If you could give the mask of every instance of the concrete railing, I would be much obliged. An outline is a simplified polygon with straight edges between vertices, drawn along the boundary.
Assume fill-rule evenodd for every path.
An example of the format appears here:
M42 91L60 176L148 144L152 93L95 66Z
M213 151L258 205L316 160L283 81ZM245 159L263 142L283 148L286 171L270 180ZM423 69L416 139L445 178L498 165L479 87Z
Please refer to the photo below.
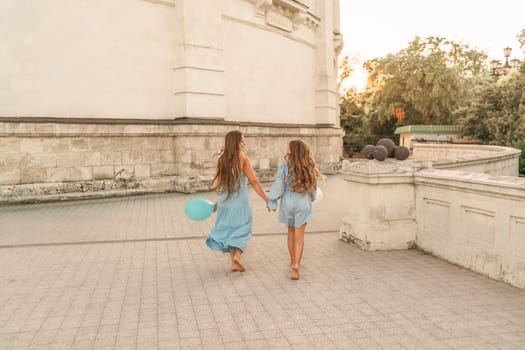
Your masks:
M382 162L374 160L361 162L347 163L342 168L349 198L358 198L346 202L346 211L340 231L340 238L367 250L405 249L415 246L454 263L525 289L525 179L514 176L507 176L517 165L520 151L505 147L426 144L422 147L414 146L414 159L403 161L388 159ZM484 172L472 172L473 168Z
M469 174L456 171L436 170L421 170L415 177L417 237L416 241L419 248L459 265L520 287L525 288L525 179L515 177L495 176L483 174Z
M516 149L507 147L476 145L431 144L425 144L421 143L413 145L413 154L411 159L416 160L431 160L433 168L450 170L455 169L467 172L478 172L497 175L518 176L519 172L519 168L518 161L521 151Z

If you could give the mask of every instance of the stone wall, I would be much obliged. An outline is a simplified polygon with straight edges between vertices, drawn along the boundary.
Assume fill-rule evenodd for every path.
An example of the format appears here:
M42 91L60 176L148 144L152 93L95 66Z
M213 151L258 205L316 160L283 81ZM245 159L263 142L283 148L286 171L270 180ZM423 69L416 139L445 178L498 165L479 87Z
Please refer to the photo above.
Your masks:
M339 0L290 1L286 0L122 0L100 1L58 0L36 2L8 1L3 3L0 19L10 30L0 51L0 76L3 84L0 93L0 192L1 202L44 200L171 190L188 192L206 189L214 167L214 155L222 145L224 134L232 128L244 130L248 144L248 152L261 179L270 179L291 138L302 138L313 146L322 170L337 171L342 150L342 132L339 126L337 82L338 72L337 57L343 45L339 27Z
M284 1L258 0L115 0L108 1L57 0L53 1L2 1L0 22L9 28L9 34L3 38L0 56L0 74L2 81L0 92L0 117L97 118L169 120L176 118L194 118L240 122L339 125L337 82L338 74L337 57L343 45L339 27L339 4L337 0Z
M279 163L283 159L289 140L300 137L312 146L321 169L328 173L338 171L342 146L342 130L337 128L310 126L241 124L179 121L144 122L140 124L135 121L116 121L42 120L38 123L31 119L27 121L0 121L0 202L23 202L107 196L170 191L191 192L209 189L207 185L214 173L217 152L222 148L225 133L236 128L245 134L247 153L262 182L271 180Z
M421 143L414 144L411 159L418 160L431 160L433 167L438 169L459 170L466 172L473 172L498 175L514 176L518 176L519 172L519 167L517 159L522 152L517 149L506 147L479 145L462 145L440 144L428 144Z
M340 230L340 239L366 250L408 249L415 246L454 263L525 289L525 179L507 175L510 169L513 174L521 151L512 148L488 146L446 145L425 144L419 148L415 144L414 153L419 158L402 161L388 159L382 162L375 160L343 164L343 172L349 200L345 202L346 210Z
M427 169L419 172L415 175L416 194L417 244L419 248L454 263L496 279L500 280L525 289L525 178L466 173L457 171Z

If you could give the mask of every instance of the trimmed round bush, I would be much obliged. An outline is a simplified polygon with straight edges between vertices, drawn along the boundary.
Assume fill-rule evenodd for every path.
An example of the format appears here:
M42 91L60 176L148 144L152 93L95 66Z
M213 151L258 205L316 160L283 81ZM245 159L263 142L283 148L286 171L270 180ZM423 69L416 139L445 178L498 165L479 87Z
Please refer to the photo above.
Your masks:
M373 154L373 150L374 152L375 146L373 145L366 145L362 151L363 156L367 159L374 159Z
M395 158L399 160L404 160L408 158L410 153L409 149L407 147L403 146L397 146L395 150Z
M375 160L381 161L385 160L388 154L388 151L386 147L381 145L374 147L373 156Z
M394 142L391 139L387 138L382 138L377 142L376 146L384 146L387 150L388 153L387 154L388 157L393 157L394 155L395 150L396 146Z

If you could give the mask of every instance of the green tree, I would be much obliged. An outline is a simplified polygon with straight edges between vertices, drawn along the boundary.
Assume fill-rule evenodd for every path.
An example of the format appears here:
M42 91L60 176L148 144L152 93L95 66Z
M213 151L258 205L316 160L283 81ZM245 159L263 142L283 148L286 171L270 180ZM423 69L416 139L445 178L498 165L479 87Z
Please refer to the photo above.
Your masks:
M351 89L344 90L340 96L340 116L341 126L345 131L344 141L345 153L350 156L354 151L359 151L367 144L369 132L367 130L366 120L363 108L362 107L361 95L357 92L355 88L349 88Z
M522 150L520 162L520 173L525 174L525 63L522 63L518 70L513 71L506 76L497 80L493 80L491 84L483 85L479 97L465 116L463 120L463 130L464 134L475 137L487 144L493 144L514 147ZM525 28L518 36L522 47L525 48Z
M341 126L345 131L344 141L345 153L350 156L353 152L362 150L368 144L374 144L382 137L390 137L393 132L392 126L396 122L375 119L370 117L365 111L364 106L366 102L364 98L366 94L358 91L354 88L344 88L344 81L351 76L358 61L355 57L351 58L345 56L341 61L339 68L339 75L340 115Z
M354 88L344 88L344 81L351 76L354 71L354 67L358 60L354 57L345 56L341 61L339 67L339 80L338 84L340 100L339 102L340 112L340 122L341 126L345 131L345 135L343 139L345 151L346 155L350 155L355 151L361 150L366 142L362 139L369 134L366 130L364 109L362 107L363 102L360 93Z
M423 39L416 37L406 48L394 54L389 54L385 57L370 60L363 64L369 75L365 98L365 109L370 119L371 124L385 132L393 132L396 126L410 124L453 124L457 119L465 114L474 97L474 87L482 81L488 79L488 70L485 64L486 55L465 45L437 37L430 37Z

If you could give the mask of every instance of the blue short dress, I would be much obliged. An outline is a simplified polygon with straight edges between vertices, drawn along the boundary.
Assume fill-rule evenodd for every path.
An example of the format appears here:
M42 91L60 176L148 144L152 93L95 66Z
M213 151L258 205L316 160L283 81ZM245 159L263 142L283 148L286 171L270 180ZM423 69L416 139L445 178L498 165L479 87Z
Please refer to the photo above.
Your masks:
M219 193L218 198L217 215L214 227L207 237L206 242L207 246L211 249L224 252L228 252L238 248L242 251L246 249L248 241L252 235L252 208L250 207L246 175L241 171L240 186L238 190L231 194L230 198L226 199L228 192L223 192Z
M277 207L278 200L280 199L280 204L279 208L278 221L288 226L292 226L297 228L309 222L312 218L312 203L316 197L316 192L300 193L291 191L291 179L288 179L288 163L285 161L279 165L276 177L272 185L268 195L269 201L269 208L275 210Z

